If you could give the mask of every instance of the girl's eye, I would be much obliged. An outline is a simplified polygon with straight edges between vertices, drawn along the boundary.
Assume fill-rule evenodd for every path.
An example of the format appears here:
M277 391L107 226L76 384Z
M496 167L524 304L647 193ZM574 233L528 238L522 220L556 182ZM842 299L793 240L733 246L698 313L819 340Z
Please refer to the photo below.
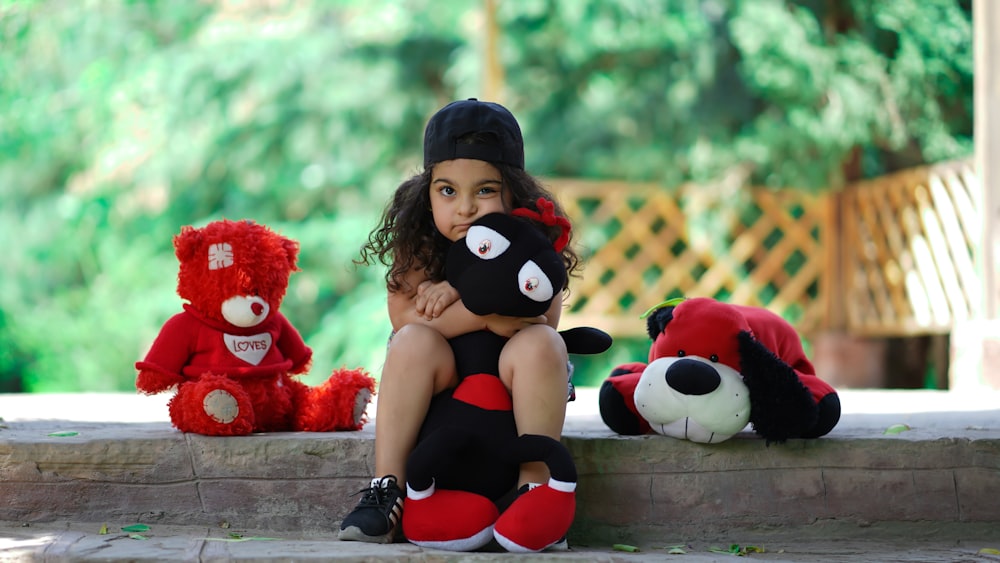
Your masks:
M455 194L455 192L454 188L447 186L440 188L439 192L443 195L446 196L450 196Z
M677 354L675 355L678 357L684 357L686 354L687 353L683 350L678 350Z
M465 238L467 248L472 255L484 260L490 260L496 258L504 253L510 247L510 241L505 237L491 228L480 225L474 225L469 228Z
M711 362L718 362L719 360L719 359L718 355L714 354L712 354L709 359L710 359Z

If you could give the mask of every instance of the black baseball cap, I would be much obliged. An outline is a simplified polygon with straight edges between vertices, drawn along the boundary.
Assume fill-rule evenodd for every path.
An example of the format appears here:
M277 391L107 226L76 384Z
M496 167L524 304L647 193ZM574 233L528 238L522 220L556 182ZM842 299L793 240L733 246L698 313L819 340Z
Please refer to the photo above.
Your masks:
M465 158L505 164L524 169L523 140L519 125L511 112L499 104L479 101L476 97L449 103L433 115L426 126L424 137L424 169L438 162L460 158ZM490 133L496 136L497 143L481 144L458 143L458 139L471 133Z

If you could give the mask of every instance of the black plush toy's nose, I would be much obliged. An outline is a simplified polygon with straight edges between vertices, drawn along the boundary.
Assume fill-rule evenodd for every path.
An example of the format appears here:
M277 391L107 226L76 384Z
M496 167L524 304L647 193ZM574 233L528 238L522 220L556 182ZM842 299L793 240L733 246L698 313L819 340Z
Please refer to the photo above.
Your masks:
M680 393L687 395L705 395L717 389L721 383L721 377L713 367L703 362L691 359L680 359L669 366L665 373L665 378L668 385Z

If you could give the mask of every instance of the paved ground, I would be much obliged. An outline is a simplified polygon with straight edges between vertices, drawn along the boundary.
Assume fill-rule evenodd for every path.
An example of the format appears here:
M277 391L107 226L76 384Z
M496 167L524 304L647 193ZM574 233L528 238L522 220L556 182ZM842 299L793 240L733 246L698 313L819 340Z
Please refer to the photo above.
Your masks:
M783 562L911 561L916 562L963 561L1000 562L1000 525L915 523L902 526L875 522L862 527L828 522L803 530L736 530L699 537L677 536L635 546L640 551L624 551L625 546L574 544L572 551L522 556L499 553L453 554L419 548L410 544L376 545L337 541L334 533L326 530L276 531L197 526L152 525L149 530L131 533L113 525L102 534L106 522L54 522L40 523L0 522L0 561L420 561L490 561L503 558L524 561L678 561L685 563L734 560L730 548L753 560ZM968 394L901 391L843 391L844 416L833 435L850 438L879 438L888 427L904 423L910 428L899 437L907 440L948 439L995 439L1000 437L1000 392ZM27 428L71 431L76 427L108 424L107 428L128 430L121 422L166 423L166 396L83 395L0 395L0 417L11 426L3 431L7 437L20 432L18 421L46 421ZM607 434L596 415L595 390L583 389L577 402L570 404L566 432L576 436ZM0 473L0 503L3 503L3 477ZM998 515L1000 522L1000 499L995 499ZM995 478L1000 482L1000 467L996 467Z
M781 537L757 538L741 544L740 537L687 541L673 539L669 542L638 546L575 546L568 551L521 555L493 552L458 554L424 549L405 543L378 545L337 541L332 533L283 533L184 526L153 526L147 531L129 533L113 528L102 534L101 523L58 523L23 525L0 522L0 561L121 561L348 561L477 562L494 560L628 562L673 561L680 563L701 563L737 560L730 550L746 556L745 560L804 563L827 562L1000 562L1000 540L963 540L950 537L938 539L931 536L910 538L885 538L885 530L873 530L872 537L832 540Z

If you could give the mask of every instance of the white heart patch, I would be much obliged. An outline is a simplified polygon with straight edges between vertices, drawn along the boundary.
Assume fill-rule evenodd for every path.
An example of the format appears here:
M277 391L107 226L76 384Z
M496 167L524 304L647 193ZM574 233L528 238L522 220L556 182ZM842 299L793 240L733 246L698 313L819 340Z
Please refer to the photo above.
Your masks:
M258 365L262 360L269 350L272 344L272 339L269 333L256 334L258 335L243 336L224 334L224 341L229 351L242 360L253 365Z

